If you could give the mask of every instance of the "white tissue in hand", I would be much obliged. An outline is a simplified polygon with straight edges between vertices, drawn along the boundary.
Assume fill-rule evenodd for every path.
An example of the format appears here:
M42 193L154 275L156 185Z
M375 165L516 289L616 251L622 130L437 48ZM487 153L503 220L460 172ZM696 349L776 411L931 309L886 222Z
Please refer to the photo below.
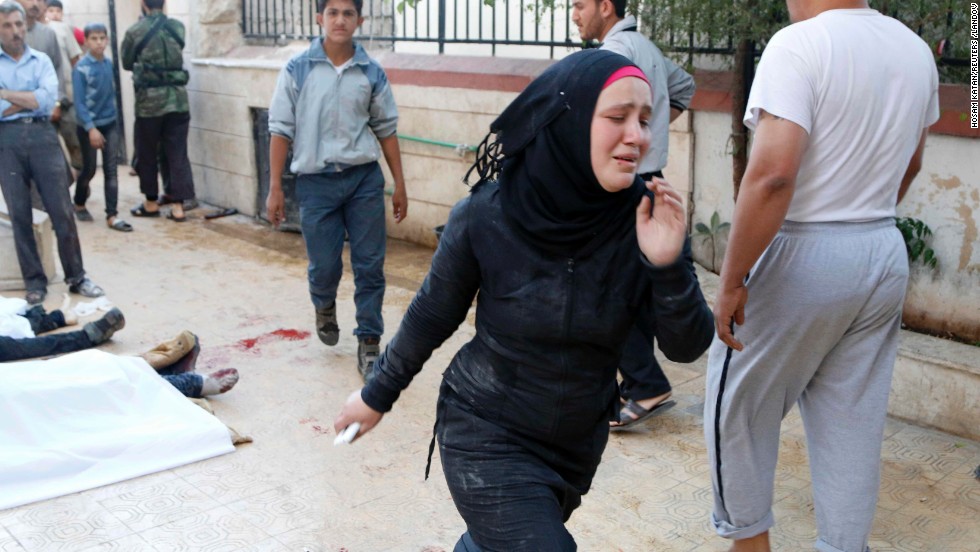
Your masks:
M360 422L353 422L337 435L334 441L334 445L345 444L349 444L357 434L360 428Z

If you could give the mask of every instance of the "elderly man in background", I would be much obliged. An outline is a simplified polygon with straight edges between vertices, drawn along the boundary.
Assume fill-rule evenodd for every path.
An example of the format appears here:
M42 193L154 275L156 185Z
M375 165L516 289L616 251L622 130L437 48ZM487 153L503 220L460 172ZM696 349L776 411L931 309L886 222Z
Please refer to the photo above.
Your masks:
M44 272L33 231L30 192L30 184L33 179L41 200L50 217L57 239L59 253L70 292L92 297L104 295L103 290L86 277L68 189L64 184L67 178L62 154L55 130L48 122L57 97L58 87L56 74L51 59L26 45L27 19L24 8L11 0L5 0L0 5L0 135L0 188L8 209L21 270L27 291L26 300L31 304L42 303L46 297L48 280Z

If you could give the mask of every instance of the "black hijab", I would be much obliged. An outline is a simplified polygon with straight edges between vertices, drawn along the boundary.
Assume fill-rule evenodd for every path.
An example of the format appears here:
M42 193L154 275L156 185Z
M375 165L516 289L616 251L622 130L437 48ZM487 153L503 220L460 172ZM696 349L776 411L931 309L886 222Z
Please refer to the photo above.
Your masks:
M524 238L542 250L565 257L582 258L591 254L603 243L626 235L635 225L635 209L646 188L638 176L630 188L612 194L601 187L591 166L590 139L591 124L597 100L607 79L620 68L633 64L624 56L603 50L586 50L570 55L549 68L530 84L491 125L491 133L496 133L496 143L488 147L484 143L484 170L480 170L480 160L475 166L483 178L499 171L499 185L503 212ZM488 154L490 158L491 170L485 171Z

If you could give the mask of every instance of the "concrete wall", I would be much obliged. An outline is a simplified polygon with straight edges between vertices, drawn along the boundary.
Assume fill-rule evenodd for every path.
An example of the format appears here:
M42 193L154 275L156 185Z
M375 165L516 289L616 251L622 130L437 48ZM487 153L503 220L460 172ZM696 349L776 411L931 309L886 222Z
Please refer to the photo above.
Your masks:
M267 107L278 71L289 57L307 46L301 42L283 47L243 46L237 29L240 5L236 0L171 0L168 13L190 18L188 47L192 122L189 148L199 197L207 201L236 208L245 213L256 214L258 181L250 110ZM907 319L980 340L980 176L980 156L975 155L978 134L965 131L957 115L966 99L962 91L948 87L941 92L943 117L928 142L924 166L899 214L921 218L936 232L931 243L941 261L938 271L916 270L909 292ZM525 85L551 63L546 60L483 58L420 55L373 51L389 75L400 110L399 134L458 144L476 145L483 137L491 121ZM731 221L733 209L731 165L729 76L698 71L699 88L691 109L671 126L671 155L666 174L672 183L686 193L691 203L691 223L707 222L716 211L722 221ZM391 236L431 245L436 241L431 229L445 222L450 207L468 191L459 181L473 160L473 154L459 155L452 149L402 139L401 144L410 203L408 220L399 225L389 224ZM695 236L696 255L704 265L719 267L725 244L724 232L712 246L711 240ZM131 86L124 84L127 103L131 104ZM119 18L121 28L128 26L127 13Z
M258 215L256 156L251 114L255 108L267 109L279 71L291 56L308 46L304 43L295 43L284 47L240 47L219 58L199 58L191 61L192 78L188 86L192 115L189 149L198 197L214 204L234 207L245 214ZM481 74L448 72L444 58L442 67L428 76L437 81L435 86L421 86L418 81L428 79L415 69L420 57L372 52L387 68L400 113L399 134L454 144L475 145L481 141L491 123L522 87L549 63L513 60L496 60L483 65ZM474 153L459 154L456 149L404 139L400 143L409 198L409 217L399 225L389 219L389 234L394 237L435 246L434 227L445 223L451 206L469 192L461 180L474 159ZM511 74L515 65L523 67L517 73L527 73L514 82L512 74L498 80L495 65L504 66ZM389 184L392 178L383 162ZM456 59L457 66L470 64Z

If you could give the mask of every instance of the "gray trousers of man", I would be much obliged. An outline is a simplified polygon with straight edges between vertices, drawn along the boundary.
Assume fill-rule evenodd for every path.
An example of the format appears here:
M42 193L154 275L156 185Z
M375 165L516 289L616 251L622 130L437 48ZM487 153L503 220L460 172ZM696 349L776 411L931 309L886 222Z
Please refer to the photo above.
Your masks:
M888 398L908 274L907 256L901 235L891 218L861 223L785 223L748 278L745 325L735 326L735 337L745 345L743 351L734 351L716 338L709 351L704 424L715 499L712 521L721 536L733 539L749 538L768 530L774 523L772 507L781 422L795 402L799 404L806 434L818 533L816 548L822 552L864 552L870 534L880 482L880 455Z
M85 276L77 230L67 184L66 165L55 128L45 120L30 123L16 122L0 123L0 187L10 216L18 259L27 291L46 290L48 282L42 264L32 226L31 195L31 181L33 180L55 232L61 263L69 286L82 281Z

